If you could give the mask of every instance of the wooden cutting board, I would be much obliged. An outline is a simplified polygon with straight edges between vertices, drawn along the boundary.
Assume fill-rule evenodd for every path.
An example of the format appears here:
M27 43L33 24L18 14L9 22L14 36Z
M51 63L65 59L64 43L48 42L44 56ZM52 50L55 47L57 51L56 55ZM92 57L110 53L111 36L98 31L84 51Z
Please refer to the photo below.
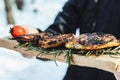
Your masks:
M97 68L111 72L114 72L112 73L116 72L117 66L119 63L120 65L120 58L114 58L109 55L105 55L97 56L98 57L94 56L90 56L88 57L75 54L72 54L73 59L73 63L71 64L76 65L82 66L93 67ZM14 46L18 44L17 41L13 40L11 40L8 38L2 38L4 39L0 39L0 47L2 47L13 50L20 52L23 56L31 58L36 58L36 57L39 53L38 51L32 50L28 50L25 48L14 48ZM39 55L38 58L43 59L55 60L54 59L55 57L52 55L47 54L43 55ZM58 61L64 62L66 63L65 55L64 53L56 57L57 62Z

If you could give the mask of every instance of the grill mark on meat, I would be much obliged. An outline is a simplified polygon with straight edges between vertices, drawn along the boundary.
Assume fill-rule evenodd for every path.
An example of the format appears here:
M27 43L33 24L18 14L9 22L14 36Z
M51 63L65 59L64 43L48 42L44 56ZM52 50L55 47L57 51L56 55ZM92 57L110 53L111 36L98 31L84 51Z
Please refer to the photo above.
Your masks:
M96 32L95 34L96 34L100 37L102 37L106 34L101 32ZM94 33L93 33L93 34L94 34Z
M46 43L49 45L57 43L57 41L52 41L50 42Z

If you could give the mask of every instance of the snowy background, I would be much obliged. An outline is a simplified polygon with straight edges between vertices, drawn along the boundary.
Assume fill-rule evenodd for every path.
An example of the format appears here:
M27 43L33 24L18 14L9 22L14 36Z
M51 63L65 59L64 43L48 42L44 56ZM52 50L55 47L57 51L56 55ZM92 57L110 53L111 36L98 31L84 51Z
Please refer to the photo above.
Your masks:
M18 52L7 49L0 47L0 80L62 80L66 72L68 65L64 63L58 62L57 61L58 66L53 62L55 61L45 61L45 62L40 60L34 59L29 59L24 57L18 53ZM52 24L57 14L57 13L61 11L64 4L67 0L35 0L35 2L33 3L30 2L33 0L24 0L25 2L23 10L21 11L17 9L15 3L14 5L14 0L13 0L12 5L13 9L13 13L15 21L16 24L20 24L21 25L25 24L40 28L41 30L45 30L50 24ZM6 16L4 15L6 15L5 11L4 0L0 0L0 38L11 35L9 33L9 29L11 26L12 25L7 25Z

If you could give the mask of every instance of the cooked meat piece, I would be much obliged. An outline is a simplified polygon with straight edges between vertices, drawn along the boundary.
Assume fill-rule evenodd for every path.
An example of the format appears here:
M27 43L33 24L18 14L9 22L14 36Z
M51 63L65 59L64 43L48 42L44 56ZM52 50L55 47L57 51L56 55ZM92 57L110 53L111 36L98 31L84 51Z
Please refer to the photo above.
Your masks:
M70 41L74 38L75 38L75 35L73 34L59 34L61 35L56 35L52 37L47 38L43 40L40 40L39 42L39 46L42 48L48 48L57 47L63 45L67 42Z
M95 33L88 33L82 34L75 39L66 43L65 46L70 49L80 49L89 50L100 49L112 47L119 46L120 44L120 43L116 38L116 37L110 34L100 33L101 32L97 32Z
M21 43L30 42L35 42L39 40L42 40L49 37L54 36L52 34L44 33L39 33L37 34L28 34L22 35L18 37L14 38L19 42Z

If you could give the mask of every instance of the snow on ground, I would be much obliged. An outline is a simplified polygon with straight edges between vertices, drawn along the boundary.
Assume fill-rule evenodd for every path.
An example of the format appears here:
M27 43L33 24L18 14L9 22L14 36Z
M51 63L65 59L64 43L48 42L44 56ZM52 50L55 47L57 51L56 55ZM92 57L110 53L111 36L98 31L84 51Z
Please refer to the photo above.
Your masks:
M56 65L54 61L43 61L36 59L31 59L23 57L19 52L14 51L0 47L0 80L62 80L66 72L68 65L64 63L58 62L57 61L58 66ZM25 1L25 5L23 11L20 11L16 9L16 5L14 3L13 6L13 11L16 23L17 24L27 24L36 27L40 28L41 30L45 30L54 20L54 19L58 12L62 10L62 7L67 0L35 0L35 1L32 5L31 1L33 0L23 0ZM9 33L9 28L13 26L11 25L7 25L4 8L4 0L1 0L0 3L0 38L11 35Z
M65 63L57 62L58 66L56 65L54 61L43 61L35 59L29 59L24 57L19 53L15 51L10 50L8 49L0 48L0 51L3 53L0 53L0 80L62 80L62 79L65 74L66 68L67 70L67 65Z

